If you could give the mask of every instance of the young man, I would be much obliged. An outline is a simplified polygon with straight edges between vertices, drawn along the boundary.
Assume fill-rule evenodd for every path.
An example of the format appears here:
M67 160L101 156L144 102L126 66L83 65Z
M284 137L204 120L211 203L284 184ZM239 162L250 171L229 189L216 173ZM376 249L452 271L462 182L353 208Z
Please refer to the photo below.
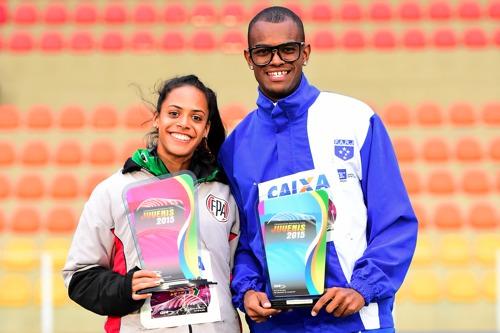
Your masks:
M395 294L403 281L413 255L417 233L417 221L401 178L397 163L389 137L379 117L365 104L355 99L333 93L321 92L308 82L302 71L308 60L311 50L305 39L303 23L292 11L282 7L270 7L262 11L253 18L248 27L248 49L244 52L249 68L253 71L259 86L257 109L251 113L237 126L221 148L219 159L227 175L239 208L241 217L241 238L236 254L232 284L234 304L246 312L251 332L395 332L392 311ZM257 208L258 199L317 189L320 178L322 188L327 187L328 193L336 208L336 220L327 233L325 292L313 307L279 311L271 308L269 297L271 290ZM284 184L266 192L262 184L269 181Z

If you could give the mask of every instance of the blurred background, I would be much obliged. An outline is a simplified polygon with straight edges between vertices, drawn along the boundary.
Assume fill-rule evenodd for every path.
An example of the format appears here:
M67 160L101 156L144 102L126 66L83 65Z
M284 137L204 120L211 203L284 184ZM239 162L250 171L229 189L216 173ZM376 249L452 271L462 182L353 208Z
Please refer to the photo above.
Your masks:
M421 224L416 254L406 281L397 296L395 315L398 332L499 332L500 312L497 293L496 253L500 247L500 0L311 0L273 1L193 0L189 1L125 0L0 0L0 332L101 332L104 318L83 309L68 299L60 273L82 207L96 183L120 167L133 150L143 145L143 136L150 126L149 103L155 103L154 91L160 82L173 76L194 73L215 90L228 132L255 106L257 84L243 57L248 20L260 9L272 3L288 6L303 18L312 53L305 72L310 82L322 89L352 96L368 102L383 119L392 137L407 188Z

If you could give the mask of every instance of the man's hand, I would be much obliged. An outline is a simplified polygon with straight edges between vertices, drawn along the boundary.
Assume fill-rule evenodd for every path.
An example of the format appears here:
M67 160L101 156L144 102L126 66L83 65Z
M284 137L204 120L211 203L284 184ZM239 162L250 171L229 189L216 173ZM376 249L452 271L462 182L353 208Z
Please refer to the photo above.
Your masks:
M316 303L312 310L311 315L316 316L322 307L329 302L325 309L326 312L331 313L336 317L343 317L351 315L357 312L365 305L365 301L362 295L355 290L350 288L343 288L336 287L332 288L329 288L325 293Z
M153 295L151 293L139 295L135 293L139 290L151 287L156 287L161 283L161 279L159 275L155 272L146 270L139 270L134 272L132 278L132 299L136 300L140 300L145 299Z
M244 296L244 305L247 315L254 321L258 323L265 322L268 318L281 312L281 310L271 308L271 305L266 294L262 292L258 292L253 290L248 290Z

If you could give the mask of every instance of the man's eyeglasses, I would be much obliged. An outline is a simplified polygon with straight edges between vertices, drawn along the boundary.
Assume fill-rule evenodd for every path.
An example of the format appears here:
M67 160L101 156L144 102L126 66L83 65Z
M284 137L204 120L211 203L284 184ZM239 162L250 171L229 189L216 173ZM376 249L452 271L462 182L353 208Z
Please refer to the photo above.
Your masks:
M276 51L282 61L291 63L297 60L300 56L301 49L305 44L305 42L288 42L279 45L273 46L259 46L253 47L248 50L252 61L255 65L260 66L265 66L269 64L274 56Z

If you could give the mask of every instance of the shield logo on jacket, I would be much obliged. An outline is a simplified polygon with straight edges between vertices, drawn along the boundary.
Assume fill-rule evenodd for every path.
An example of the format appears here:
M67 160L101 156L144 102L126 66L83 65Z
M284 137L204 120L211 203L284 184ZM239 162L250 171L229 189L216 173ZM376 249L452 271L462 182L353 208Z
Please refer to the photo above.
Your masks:
M229 208L228 202L215 196L211 194L207 197L206 202L206 206L209 211L217 221L222 222L227 222L228 220Z
M339 139L335 139L334 142L334 148L335 156L345 161L350 159L353 157L354 153L354 140Z

